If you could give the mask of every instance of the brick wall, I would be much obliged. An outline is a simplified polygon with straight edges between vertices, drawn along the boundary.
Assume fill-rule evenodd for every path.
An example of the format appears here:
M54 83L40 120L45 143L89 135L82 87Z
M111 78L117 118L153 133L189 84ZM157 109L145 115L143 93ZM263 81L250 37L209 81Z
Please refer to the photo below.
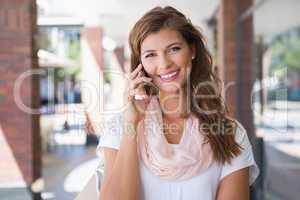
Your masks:
M237 21L240 17L252 4L254 0L245 0L241 1L231 0L221 0L220 3L218 21L218 65L220 68L220 73L224 81L226 89L226 101L232 116L236 117L243 124L250 135L254 133L253 120L253 115L251 107L251 93L253 82L253 72L254 66L253 62L254 50L254 41L253 19L252 14L239 22Z
M8 180L3 179L5 173L11 169L18 168L27 184L31 183L41 175L41 155L39 129L39 115L32 115L21 110L15 101L14 88L16 81L23 72L33 69L37 67L37 56L34 46L34 35L36 31L36 6L34 0L0 0L0 82L0 133L8 148L11 153L12 158L8 160L0 160L6 164L0 166L0 184ZM22 83L19 95L24 105L30 108L37 108L39 103L39 87L37 77L27 77ZM3 146L0 146L0 159L8 155Z

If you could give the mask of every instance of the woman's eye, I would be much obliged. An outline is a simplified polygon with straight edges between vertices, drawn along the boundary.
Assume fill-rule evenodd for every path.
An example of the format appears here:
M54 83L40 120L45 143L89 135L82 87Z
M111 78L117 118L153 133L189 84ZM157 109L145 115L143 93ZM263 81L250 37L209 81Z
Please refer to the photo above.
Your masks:
M172 52L176 52L180 50L182 48L180 47L176 46L178 47L173 47L169 50Z
M149 53L151 54L148 54L144 57L147 58L155 56L154 53Z

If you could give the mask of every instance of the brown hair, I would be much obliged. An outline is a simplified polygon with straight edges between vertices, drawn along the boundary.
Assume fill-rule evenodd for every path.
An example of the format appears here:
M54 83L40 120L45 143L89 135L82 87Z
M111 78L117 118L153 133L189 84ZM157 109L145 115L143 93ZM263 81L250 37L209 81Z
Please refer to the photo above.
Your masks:
M211 127L217 128L217 130L207 129L209 130L202 130L203 126L199 127L200 131L205 132L206 141L209 143L213 152L214 158L218 163L229 163L233 157L239 155L241 151L241 147L235 141L234 136L237 124L234 120L229 118L227 110L221 95L221 83L213 69L212 58L205 45L203 36L197 28L180 12L172 7L169 6L165 7L156 7L147 12L134 26L129 35L129 43L131 50L131 68L132 70L137 67L140 62L140 50L142 42L149 34L157 32L164 28L169 28L178 31L186 41L190 47L194 45L196 53L195 57L192 61L192 70L188 81L187 86L193 96L198 95L205 95L205 98L199 98L195 101L190 97L191 112L197 116L202 124L206 124ZM199 108L203 108L207 111L215 110L214 113L203 112L203 110L199 112ZM211 84L202 84L204 83L213 83ZM210 95L210 98L206 98Z

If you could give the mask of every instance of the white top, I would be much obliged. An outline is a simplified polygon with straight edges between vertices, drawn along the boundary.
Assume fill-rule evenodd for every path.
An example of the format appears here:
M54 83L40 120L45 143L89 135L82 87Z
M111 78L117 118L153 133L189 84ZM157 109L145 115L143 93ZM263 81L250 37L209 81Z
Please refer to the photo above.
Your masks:
M199 198L207 200L215 200L216 192L218 187L218 183L226 176L238 170L246 167L250 167L250 174L249 186L253 183L259 174L259 170L254 159L251 145L245 130L240 123L236 132L235 139L237 142L243 148L241 154L232 160L231 164L220 165L216 163L210 166L207 171L200 175L194 177L188 180L180 181L171 181L163 180L159 177L155 175L144 166L143 161L140 161L140 171L142 188L143 200L199 200ZM101 154L102 147L106 147L110 148L119 149L122 136L122 115L119 114L112 117L105 125L97 150L98 155ZM175 146L179 148L179 145L173 144Z

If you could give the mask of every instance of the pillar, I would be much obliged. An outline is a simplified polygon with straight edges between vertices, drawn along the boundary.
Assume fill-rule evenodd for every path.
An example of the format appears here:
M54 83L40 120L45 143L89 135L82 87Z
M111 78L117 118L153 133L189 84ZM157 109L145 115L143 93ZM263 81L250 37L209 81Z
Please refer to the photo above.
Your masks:
M254 41L253 18L251 14L243 18L241 17L245 12L248 9L252 6L254 0L245 0L241 1L237 0L221 0L220 3L218 21L218 64L220 73L225 85L224 89L226 102L229 108L231 115L239 120L246 129L251 140L254 135L253 114L251 104L251 98L254 73L253 74L254 64Z
M31 199L30 187L41 175L41 145L39 129L39 115L30 113L30 109L35 109L39 107L39 81L37 76L25 75L25 73L29 73L38 67L37 62L37 53L35 47L34 37L36 32L36 4L34 0L25 0L21 1L15 0L0 0L0 92L0 199L14 199L18 197L21 199ZM17 85L21 87L16 90Z

